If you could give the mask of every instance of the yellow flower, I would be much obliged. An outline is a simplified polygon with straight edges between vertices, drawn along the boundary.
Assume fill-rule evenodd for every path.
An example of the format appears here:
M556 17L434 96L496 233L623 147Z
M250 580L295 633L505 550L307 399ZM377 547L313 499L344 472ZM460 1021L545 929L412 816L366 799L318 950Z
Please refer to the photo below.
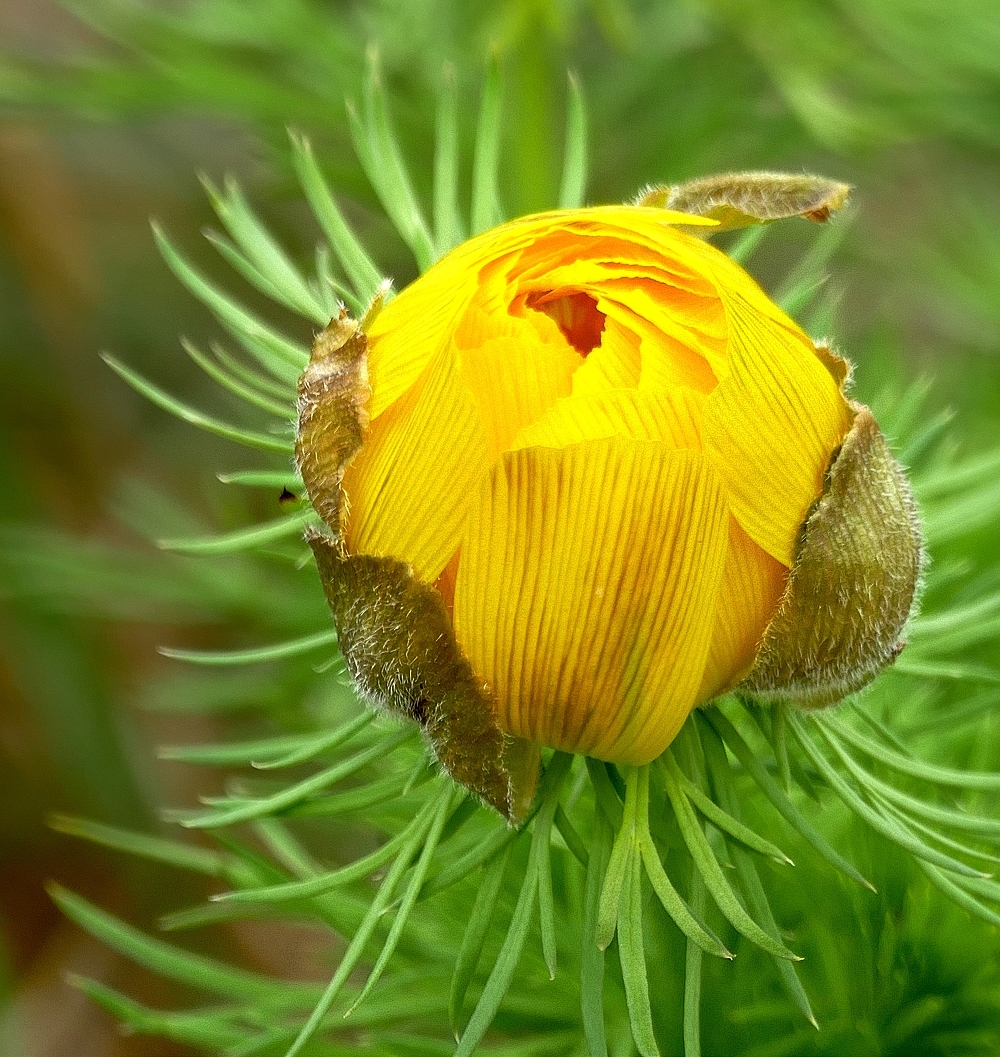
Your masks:
M299 460L311 497L335 535L313 541L348 663L365 696L424 721L445 765L460 778L472 755L499 750L512 770L510 744L544 745L620 763L646 764L670 744L692 708L732 688L823 705L857 688L890 659L913 594L920 550L906 485L866 411L843 396L847 364L809 339L735 263L700 237L714 221L661 208L624 206L552 212L524 218L484 233L451 252L380 311L365 333L344 317L320 337L301 387ZM851 625L856 596L879 591L884 513L844 526L845 509L859 506L853 489L810 537L806 522L830 505L831 483L872 462L873 449L895 483L897 502L889 518L910 544L909 595L877 629ZM844 558L830 553L830 533L852 550L855 584L842 584ZM487 703L478 732L458 731L474 701ZM844 658L861 638L864 656ZM809 578L809 600L793 587ZM456 729L435 739L434 725ZM491 723L507 738L489 740Z

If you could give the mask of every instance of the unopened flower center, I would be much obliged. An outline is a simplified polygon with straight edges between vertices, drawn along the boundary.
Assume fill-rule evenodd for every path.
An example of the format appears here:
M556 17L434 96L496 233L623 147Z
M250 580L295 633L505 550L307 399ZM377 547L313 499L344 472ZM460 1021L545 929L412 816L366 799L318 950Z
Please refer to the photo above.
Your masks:
M606 317L597 307L595 298L585 292L561 293L536 292L527 297L528 307L546 314L557 324L568 343L584 356L601 344Z

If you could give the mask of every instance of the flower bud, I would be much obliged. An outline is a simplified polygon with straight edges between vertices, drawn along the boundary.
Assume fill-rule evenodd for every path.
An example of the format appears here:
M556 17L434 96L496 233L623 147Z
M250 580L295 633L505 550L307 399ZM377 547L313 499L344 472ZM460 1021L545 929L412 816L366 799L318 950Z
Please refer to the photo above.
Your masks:
M312 502L330 531L310 538L349 669L366 700L421 722L444 768L510 819L520 817L531 801L540 745L628 764L645 764L669 746L691 709L729 691L817 707L858 689L896 655L919 575L920 539L908 486L868 411L844 398L847 364L824 346L817 347L736 264L700 237L723 220L730 227L799 212L819 218L847 195L842 185L792 186L782 203L753 211L760 196L731 179L680 195L691 214L648 205L569 210L527 217L475 237L440 260L362 328L343 314L320 335L300 383L299 465Z

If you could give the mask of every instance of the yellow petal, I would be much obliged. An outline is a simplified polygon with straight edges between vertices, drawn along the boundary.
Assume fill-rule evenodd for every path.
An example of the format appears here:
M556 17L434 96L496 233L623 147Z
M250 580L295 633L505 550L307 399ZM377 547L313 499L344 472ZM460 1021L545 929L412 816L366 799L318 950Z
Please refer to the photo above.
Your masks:
M572 388L574 374L584 362L581 356L563 342L557 346L510 337L489 339L478 347L459 353L463 380L476 401L487 437L491 461L507 448L518 431L541 418L559 398L568 396Z
M600 346L589 352L573 379L573 393L577 395L595 395L617 388L635 388L640 380L641 362L638 337L613 318L606 318ZM596 306L603 312L608 306L599 299Z
M440 273L432 269L382 309L369 330L368 369L372 395L368 410L370 419L374 421L415 383L430 361L450 343L452 330L475 291L475 275L471 272L464 274L454 268Z
M344 475L344 488L350 508L345 535L349 553L392 557L412 564L418 578L433 583L457 549L472 496L489 465L486 439L474 400L463 385L453 356L448 350L437 355L411 389L369 427L361 450Z
M501 728L531 741L619 762L642 764L657 756L675 736L695 701L707 658L728 539L728 512L719 478L698 452L673 450L660 443L611 438L560 449L535 448L506 453L489 474L470 513L459 564L454 610L456 634L475 671L491 686Z
M638 440L661 441L671 447L701 450L701 424L705 397L691 389L662 390L651 392L628 389L606 391L598 396L573 396L560 400L537 422L519 431L510 447L517 449L538 446L560 448L584 441L615 437L628 437Z
M670 231L669 239L661 238L655 246L633 239L575 232L572 239L550 237L546 243L540 242L528 253L522 253L511 274L520 291L526 291L583 285L596 287L608 282L650 281L694 295L715 297L714 283L698 258L699 269L693 269L687 259L673 256L670 250L687 249L677 232Z
M454 343L461 350L473 349L493 338L504 337L525 341L559 345L565 342L556 323L543 313L532 312L518 315L516 305L510 308L504 303L494 303L494 296L480 296L481 290L477 294L464 311L454 333Z
M699 701L707 701L727 691L744 677L752 667L766 628L776 611L788 576L788 569L764 551L748 537L734 517L730 517L729 544L709 656L698 697Z
M796 538L813 501L819 496L830 457L850 427L851 413L834 379L816 356L810 340L772 305L765 316L754 302L763 296L745 275L738 290L719 284L730 327L730 372L706 400L704 427L705 449L726 484L731 510L747 534L772 556L790 568L793 561Z
M479 235L449 253L387 305L369 328L369 376L373 394L367 411L373 421L412 386L431 359L444 348L481 284L491 288L493 296L500 296L507 275L520 267L522 271L551 252L564 262L577 258L580 239L586 236L610 236L628 246L635 245L665 259L664 268L676 268L679 275L697 273L703 266L696 244L699 240L680 234L672 225L715 226L715 222L673 211L625 206L613 206L587 209L555 211L522 218ZM547 248L541 245L549 235L553 237Z
M695 296L668 286L644 280L617 280L601 285L600 292L607 301L620 305L647 323L651 330L672 339L679 345L696 353L707 361L715 377L722 379L728 373L726 350L726 319L717 295L711 297ZM614 316L614 310L610 309L608 313Z

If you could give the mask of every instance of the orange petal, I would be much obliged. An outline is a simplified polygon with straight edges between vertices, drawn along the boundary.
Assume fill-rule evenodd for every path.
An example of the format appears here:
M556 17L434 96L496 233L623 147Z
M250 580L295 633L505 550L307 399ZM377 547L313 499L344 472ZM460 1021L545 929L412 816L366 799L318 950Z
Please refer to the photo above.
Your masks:
M658 756L674 737L695 702L707 658L727 546L729 516L719 478L698 452L673 450L660 443L611 438L561 449L533 448L504 454L481 486L462 545L455 599L455 632L475 671L492 689L502 729L537 743L620 762L642 764Z
M350 510L346 528L347 547L351 553L393 557L411 563L418 577L433 583L457 549L472 496L489 465L486 439L474 400L463 385L451 351L438 354L410 389L370 426L359 454L347 469L343 482Z

